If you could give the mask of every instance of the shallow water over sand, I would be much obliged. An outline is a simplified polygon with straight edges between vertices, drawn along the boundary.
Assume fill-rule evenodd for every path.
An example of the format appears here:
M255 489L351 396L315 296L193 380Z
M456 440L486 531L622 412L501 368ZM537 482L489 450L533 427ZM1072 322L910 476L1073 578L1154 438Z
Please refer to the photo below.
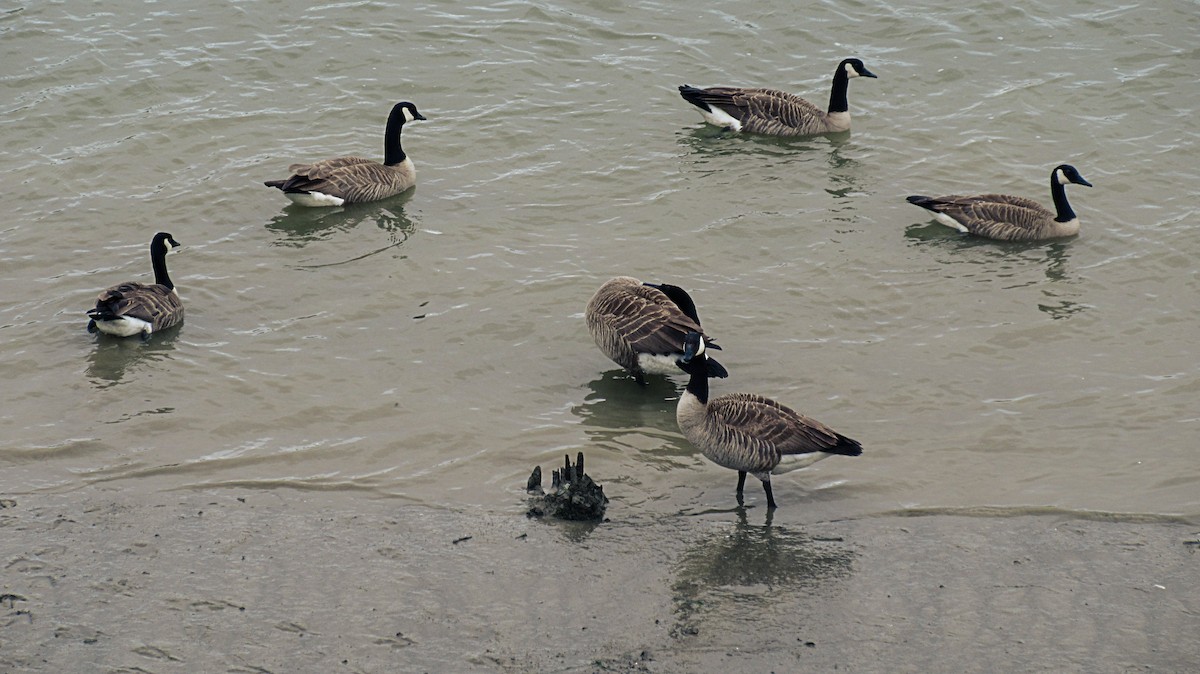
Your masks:
M2 145L8 214L0 235L0 354L8 380L0 397L0 493L64 492L99 483L135 491L205 488L295 489L401 498L434 507L520 514L527 471L581 450L620 513L699 511L732 507L735 476L706 462L679 435L672 410L682 379L639 388L596 351L582 323L582 307L596 286L618 273L690 288L732 374L713 391L748 390L776 397L864 443L862 458L830 460L777 480L778 521L852 517L909 508L959 510L986 506L1200 516L1200 465L1195 459L1200 238L1194 236L1198 93L1193 6L1097 8L1088 3L1036 3L1023 10L995 2L965 7L773 3L684 10L659 3L500 3L469 8L368 2L317 6L285 16L267 2L217 5L31 4L4 16ZM675 92L677 84L763 84L789 89L823 104L835 63L857 54L880 79L852 81L850 135L792 141L729 136L704 125ZM345 153L377 156L387 109L407 98L429 118L406 127L404 144L420 171L416 191L391 201L326 211L300 210L261 184L297 161ZM1048 202L1049 169L1070 161L1096 186L1068 190L1084 230L1075 240L1016 245L962 239L903 201L906 194L1004 190ZM183 328L142 343L90 337L83 314L101 287L149 274L145 247L156 230L170 231L185 247L169 261L189 312Z
M1182 670L1197 660L1193 557L1200 514L1198 312L1196 16L1193 2L1105 7L1081 1L1004 4L725 3L692 8L678 3L332 3L284 12L278 3L113 2L14 5L0 17L0 169L7 214L0 232L0 430L0 669L19 671L720 671ZM771 395L864 443L862 458L834 458L773 481L779 509L768 514L758 484L735 509L735 473L709 464L679 435L673 411L683 378L637 385L596 350L582 322L583 307L598 284L619 273L689 288L732 376L712 389ZM735 136L705 126L675 92L680 83L775 85L824 104L835 63L854 54L880 78L851 82L852 133L798 141ZM261 181L284 177L288 164L346 153L379 157L385 115L396 100L412 100L429 120L406 127L403 144L419 169L415 191L385 202L318 211L295 208ZM963 239L903 200L909 193L1010 192L1048 203L1049 169L1068 161L1096 186L1068 190L1084 229L1077 239L1018 245ZM164 229L184 245L168 262L188 310L183 328L143 342L89 336L84 313L104 286L149 277L148 240ZM594 528L526 520L525 477L580 451L610 499L609 521Z

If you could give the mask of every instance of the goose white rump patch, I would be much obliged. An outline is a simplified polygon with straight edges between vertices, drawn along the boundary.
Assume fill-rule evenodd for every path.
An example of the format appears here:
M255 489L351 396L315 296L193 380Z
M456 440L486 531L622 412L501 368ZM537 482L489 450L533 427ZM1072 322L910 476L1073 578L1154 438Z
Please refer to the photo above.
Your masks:
M344 204L345 200L339 197L329 195L319 192L302 193L292 192L285 192L285 195L295 204L308 207L318 207L339 206Z
M119 319L105 321L96 319L95 324L97 330L106 334L121 337L128 337L144 333L148 335L153 332L153 328L152 324L140 319L129 317L123 317Z
M740 132L742 127L741 122L720 108L710 104L711 110L707 111L697 108L707 122L715 126L728 128L736 132Z
M786 455L782 457L781 462L770 473L780 475L804 468L833 455L832 453L822 452L821 451L798 455Z
M948 215L940 212L934 212L934 219L940 223L965 233L970 231L969 229Z

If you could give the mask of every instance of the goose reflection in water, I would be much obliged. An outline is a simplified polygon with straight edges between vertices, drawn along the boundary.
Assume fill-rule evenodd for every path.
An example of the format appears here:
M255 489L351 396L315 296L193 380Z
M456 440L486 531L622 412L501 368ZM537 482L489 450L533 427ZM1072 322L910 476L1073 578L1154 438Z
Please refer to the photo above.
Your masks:
M741 135L711 126L701 126L677 131L677 144L687 148L697 157L741 157L748 156L769 159L773 157L782 160L795 159L797 152L822 151L846 145L850 137L849 133L830 134L821 136L797 137L752 135Z
M613 368L587 384L591 392L586 395L583 403L573 406L572 414L579 418L590 445L606 448L645 462L659 471L700 465L697 451L680 435L675 417L675 408L679 393L679 383L664 377L648 377L646 387L633 386L628 372Z
M277 245L296 247L304 247L313 242L324 241L351 230L365 222L372 222L381 230L388 233L391 246L402 244L415 230L415 225L411 218L405 214L403 206L411 198L413 190L402 195L384 201L316 209L292 205L288 205L265 226L280 236Z
M1079 276L1069 272L1068 267L1070 247L1068 242L1059 242L1047 244L1043 250L1045 266L1044 273L1046 278L1050 283L1042 284L1042 293L1045 299L1037 308L1055 320L1070 318L1086 310L1093 309L1092 305L1076 301L1070 298L1080 298L1084 296L1084 289Z
M855 555L840 537L815 537L789 527L772 526L773 512L767 510L764 525L752 525L747 520L747 508L738 507L736 524L720 524L718 529L684 553L676 568L676 579L672 586L676 608L676 624L672 631L680 636L699 633L697 625L712 614L723 623L744 619L752 621L777 597L794 590L810 591L833 584L851 575Z
M583 403L574 407L573 412L586 425L607 429L621 430L635 428L651 427L677 434L674 414L679 392L679 383L664 377L649 377L643 389L631 385L631 376L622 369L611 369L586 384L591 391L586 395Z
M143 365L169 359L174 351L175 343L184 327L180 324L155 334L155 338L149 341L115 338L102 335L97 338L96 346L87 355L88 364L85 373L88 378L95 387L101 389L121 384L123 378L130 372Z
M945 276L959 283L990 283L1004 290L1020 287L1037 287L1043 299L1037 303L1037 309L1055 320L1070 318L1094 307L1074 299L1084 297L1086 279L1070 269L1071 241L1034 241L1006 242L959 234L941 225L923 225L908 227L905 234L911 245L934 245L939 255L934 261L938 266L930 268L930 272Z

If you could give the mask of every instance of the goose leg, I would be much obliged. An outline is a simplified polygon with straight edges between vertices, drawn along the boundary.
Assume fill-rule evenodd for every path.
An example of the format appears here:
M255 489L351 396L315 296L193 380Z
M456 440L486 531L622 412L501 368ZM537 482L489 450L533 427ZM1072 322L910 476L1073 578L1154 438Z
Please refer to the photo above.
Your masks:
M763 480L763 486L767 499L769 511L777 507L773 497L773 493L771 484L769 478L767 480Z
M739 476L736 494L740 497L742 496L746 477L747 474L746 471L739 471Z

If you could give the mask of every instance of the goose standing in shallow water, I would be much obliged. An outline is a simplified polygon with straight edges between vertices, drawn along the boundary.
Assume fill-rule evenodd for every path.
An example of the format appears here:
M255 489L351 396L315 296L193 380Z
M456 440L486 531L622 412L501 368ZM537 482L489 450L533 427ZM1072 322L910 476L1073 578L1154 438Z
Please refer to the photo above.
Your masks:
M1079 233L1080 224L1067 199L1065 185L1071 183L1091 187L1091 183L1084 179L1072 165L1062 164L1052 170L1050 183L1052 197L1056 212L1052 212L1033 200L1012 195L988 194L969 196L954 195L935 197L916 195L907 197L908 202L934 212L936 221L961 231L988 238L1010 241L1028 241L1073 236Z
M684 352L685 336L690 332L702 332L695 304L686 291L675 285L643 283L632 277L615 277L602 285L588 302L585 312L586 323L597 345L604 354L632 374L639 385L646 386L645 374L677 374L679 370L674 363ZM708 359L707 377L727 377L726 369L713 359ZM717 345L710 342L708 347L718 349Z
M847 96L849 79L860 76L876 78L858 58L849 58L842 61L834 73L828 109L824 111L803 98L783 91L761 88L720 87L700 88L684 85L679 87L681 96L696 107L708 123L731 130L778 136L807 136L848 131L851 127Z
M734 393L709 399L705 341L699 333L687 334L684 354L676 364L691 376L677 404L677 422L684 436L715 464L739 471L737 494L740 505L747 472L762 481L769 509L776 508L770 478L771 474L781 474L807 466L831 455L858 456L862 453L861 444L777 402L756 394Z
M292 164L288 170L293 174L288 179L265 181L265 186L278 188L294 203L308 207L339 206L344 204L374 201L400 194L415 185L416 175L414 166L401 147L401 134L404 123L425 119L411 102L400 102L394 106L389 116L385 130L383 163L355 156L347 156L328 159L309 164Z
M155 280L155 284L144 284L137 282L127 282L107 288L98 297L95 307L87 312L90 318L87 328L90 333L100 332L121 337L139 335L147 339L151 334L181 323L184 317L184 308L176 290L168 275L165 256L174 248L180 245L169 233L161 232L154 236L150 245L150 253Z

